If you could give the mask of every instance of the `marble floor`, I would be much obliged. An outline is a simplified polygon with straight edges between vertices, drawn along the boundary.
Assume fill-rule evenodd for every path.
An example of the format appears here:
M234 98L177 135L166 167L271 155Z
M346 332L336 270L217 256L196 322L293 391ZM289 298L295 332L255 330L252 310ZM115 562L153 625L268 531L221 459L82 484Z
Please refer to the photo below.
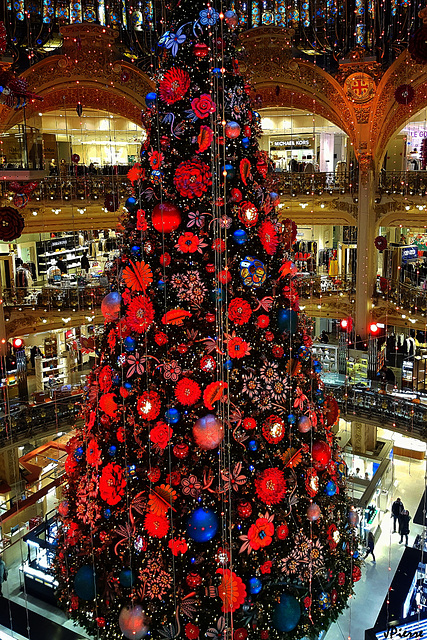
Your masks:
M392 495L388 495L388 511L383 516L381 524L382 533L375 546L376 565L369 555L362 572L362 578L355 586L355 594L349 603L349 607L330 628L323 640L364 640L365 630L373 627L383 603L404 550L404 544L399 544L400 536L392 533L393 529L393 523L390 513L391 504L396 497L400 497L405 507L413 518L423 494L426 482L426 461L418 461L405 458L393 457L393 474ZM410 521L409 547L412 545L417 534L422 532L423 527Z

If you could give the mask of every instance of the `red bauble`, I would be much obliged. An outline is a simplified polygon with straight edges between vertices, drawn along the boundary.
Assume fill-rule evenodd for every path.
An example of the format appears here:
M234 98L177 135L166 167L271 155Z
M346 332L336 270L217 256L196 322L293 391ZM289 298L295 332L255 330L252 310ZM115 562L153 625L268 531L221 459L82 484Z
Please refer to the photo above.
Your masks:
M122 608L119 617L119 627L125 638L139 640L145 636L146 636L149 631L149 620L145 614L141 606L137 605L136 606L131 605Z
M243 518L247 518L251 516L252 512L252 506L249 502L245 501L244 502L240 502L237 507L237 511L239 516Z
M394 94L396 102L402 105L409 105L413 100L415 96L415 92L412 86L408 84L403 84L398 86Z
M211 263L208 263L205 268L206 268L207 273L214 273L215 271L215 265Z
M208 414L207 415L198 419L193 426L193 436L196 443L202 450L212 450L219 446L223 439L224 435L224 431L222 423L214 414Z
M171 203L166 202L155 206L152 213L152 223L156 231L160 233L170 233L176 230L179 226L181 222L181 213L178 207Z
M277 527L276 532L278 539L282 540L286 539L289 533L289 529L287 524L286 523L282 523Z
M386 237L382 236L377 236L375 239L374 243L376 248L381 252L385 250L387 247L387 241Z
M104 208L108 210L106 211L112 212L116 212L119 207L119 199L117 194L109 194L105 197L104 204Z
M194 572L195 573L190 573L186 578L186 582L189 587L194 589L195 587L199 586L202 582L202 578L198 573Z
M77 154L72 154L71 159L72 162L76 164L80 161L80 156Z
M204 43L196 43L194 46L193 50L194 54L197 58L202 58L206 57L209 53L209 46Z
M325 441L318 441L314 442L312 449L312 457L313 461L320 465L325 466L327 465L331 458L331 450L329 446Z
M316 503L311 503L307 510L307 517L309 521L313 522L319 519L320 515L321 515L321 511L319 507Z
M214 323L215 321L215 314L211 313L207 313L205 317L206 321L210 323Z
M187 444L183 443L179 444L178 444L173 447L173 454L179 459L183 459L187 457L189 450L189 448Z

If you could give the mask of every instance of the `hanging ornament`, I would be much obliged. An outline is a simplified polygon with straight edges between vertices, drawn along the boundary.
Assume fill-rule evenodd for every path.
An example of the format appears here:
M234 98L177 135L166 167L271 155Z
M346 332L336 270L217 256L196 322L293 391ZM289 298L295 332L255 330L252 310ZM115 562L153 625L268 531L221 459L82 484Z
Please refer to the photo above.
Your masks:
M287 308L289 309L279 309L277 316L277 322L279 330L283 333L295 334L297 330L298 326L298 315L293 309Z
M325 441L319 440L314 442L312 448L312 457L313 461L319 465L326 466L331 458L331 450L328 444Z
M321 512L320 507L315 503L311 503L307 510L307 517L309 521L313 522L319 519L321 514Z
M312 424L310 419L308 416L304 415L305 416L301 416L298 420L298 429L301 433L305 433L309 432L312 427Z
M207 44L203 43L196 43L194 46L193 51L195 56L200 59L205 58L208 54L209 56L209 48Z
M96 594L95 575L93 567L90 565L84 565L79 568L75 576L74 581L74 589L77 595L83 600L90 600L94 599Z
M382 236L377 236L374 241L375 247L381 252L383 252L387 247L387 241L386 237Z
M218 522L218 518L215 512L209 509L197 508L190 515L187 522L187 534L193 541L202 543L210 541L217 533L219 524Z
M113 212L114 212L118 210L119 206L119 199L118 195L114 193L114 194L110 193L112 194L107 194L104 201L104 208L108 210L106 211Z
M207 415L197 420L193 427L193 436L196 443L202 450L212 450L219 446L223 439L224 433L222 422L213 414L207 414Z
M0 207L0 240L10 242L16 239L21 235L25 225L23 216L15 209L11 207Z
M248 256L240 262L240 274L245 285L249 287L252 286L257 288L262 286L266 279L266 270L264 264L258 259L254 257Z
M121 74L120 78L123 83L127 83L129 81L130 77L130 72L126 69L124 69Z
M119 615L119 626L121 631L125 637L130 640L140 640L148 634L149 630L149 621L141 606L137 605L131 605L129 606L123 607Z
M288 218L282 222L283 240L284 248L289 250L295 242L297 235L297 224Z
M170 233L176 230L181 223L181 213L178 207L172 203L164 202L166 203L159 204L154 207L152 214L152 222L154 229L160 233Z
M240 135L241 131L240 125L236 122L234 121L230 121L226 123L225 128L225 135L230 139L234 139L238 137Z
M402 105L409 105L413 100L415 96L415 92L412 86L408 84L404 84L399 86L396 90L394 95L396 102Z
M121 295L117 292L111 292L104 297L101 303L101 312L104 317L108 322L113 321L117 319L119 314L122 300Z
M321 609L325 610L330 608L331 602L329 594L326 592L322 591L319 595L318 599L319 605Z
M148 109L153 109L156 105L157 98L157 94L154 92L149 92L145 97L145 103Z
M22 193L18 193L20 194L15 194L12 201L15 206L19 209L25 207L27 203L28 205L29 199L28 195Z
M286 593L280 595L279 602L274 605L274 608L271 623L276 630L282 633L290 632L296 627L300 619L301 613L300 605L297 599L293 595Z
M71 161L75 164L77 164L80 160L80 156L77 154L72 154L71 157Z
M82 112L83 108L81 103L79 101L76 106L76 111L79 117L83 116L82 115Z
M243 245L248 240L248 236L247 232L243 229L237 229L233 234L233 240L239 245Z

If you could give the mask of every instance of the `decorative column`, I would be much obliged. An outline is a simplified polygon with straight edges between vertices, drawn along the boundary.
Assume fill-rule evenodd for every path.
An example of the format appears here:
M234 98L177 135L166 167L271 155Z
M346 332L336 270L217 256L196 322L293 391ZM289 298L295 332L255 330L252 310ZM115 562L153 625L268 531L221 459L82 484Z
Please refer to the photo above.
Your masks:
M374 204L376 188L374 166L371 154L367 153L360 153L359 159L358 220L357 253L356 285L354 323L356 335L360 335L364 339L368 333L372 303L372 296L374 291L376 276L376 253L374 245L376 234L376 225Z

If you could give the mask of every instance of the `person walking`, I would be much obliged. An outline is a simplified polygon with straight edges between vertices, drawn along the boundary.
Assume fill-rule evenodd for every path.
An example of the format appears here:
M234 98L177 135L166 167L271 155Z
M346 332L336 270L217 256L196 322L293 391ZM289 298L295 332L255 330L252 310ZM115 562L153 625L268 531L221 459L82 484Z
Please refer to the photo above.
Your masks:
M3 588L3 582L7 580L8 572L8 571L2 556L0 554L0 597L3 597L2 586Z
M375 542L374 537L372 531L369 531L367 541L367 546L366 553L364 557L365 560L367 558L369 554L371 554L373 559L373 563L376 563L376 561L374 553L374 548Z
M403 541L403 537L405 536L405 546L408 546L408 534L410 533L409 524L411 518L408 510L403 510L400 516L399 521L399 532L401 536L399 543L400 545Z
M404 506L400 498L401 497L397 497L395 501L393 503L391 508L391 512L393 520L393 533L396 533L396 521L399 521L400 516L404 510Z

